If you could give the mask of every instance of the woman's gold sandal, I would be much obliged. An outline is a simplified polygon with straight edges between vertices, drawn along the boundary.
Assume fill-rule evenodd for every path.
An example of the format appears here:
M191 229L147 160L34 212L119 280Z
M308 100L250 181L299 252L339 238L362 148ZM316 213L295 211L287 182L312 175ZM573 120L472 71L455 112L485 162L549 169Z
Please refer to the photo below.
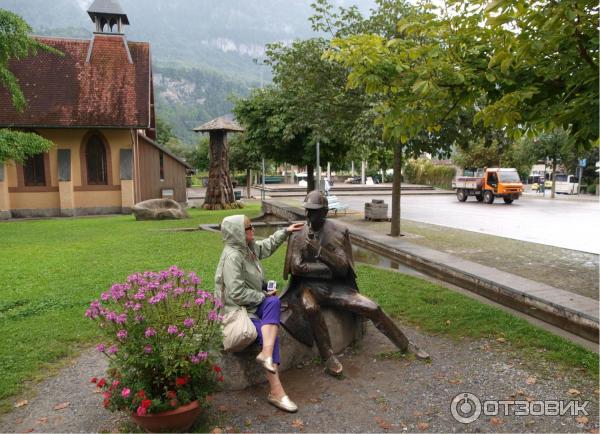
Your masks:
M262 355L259 353L256 357L256 361L260 364L268 371L272 373L276 373L277 371L276 366L273 362L273 361L272 357L268 357L264 358L260 356Z
M298 407L286 394L279 400L275 399L270 393L268 397L268 402L278 408L284 411L292 413L298 411Z

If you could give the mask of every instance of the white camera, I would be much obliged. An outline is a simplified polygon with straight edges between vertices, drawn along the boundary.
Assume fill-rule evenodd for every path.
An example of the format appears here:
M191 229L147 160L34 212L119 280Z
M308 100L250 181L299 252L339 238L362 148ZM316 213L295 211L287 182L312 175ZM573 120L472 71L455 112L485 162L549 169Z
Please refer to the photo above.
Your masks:
M269 280L267 284L267 292L271 292L276 290L277 286L277 282L274 280Z

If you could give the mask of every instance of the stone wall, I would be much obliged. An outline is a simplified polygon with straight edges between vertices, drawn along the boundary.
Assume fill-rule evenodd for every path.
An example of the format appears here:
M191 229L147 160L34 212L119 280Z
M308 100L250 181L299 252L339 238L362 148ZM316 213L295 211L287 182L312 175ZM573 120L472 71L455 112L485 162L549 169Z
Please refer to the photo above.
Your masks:
M273 200L263 200L262 203L262 210L263 214L268 215L274 215L280 218L288 221L305 220L305 213L302 208L290 206Z

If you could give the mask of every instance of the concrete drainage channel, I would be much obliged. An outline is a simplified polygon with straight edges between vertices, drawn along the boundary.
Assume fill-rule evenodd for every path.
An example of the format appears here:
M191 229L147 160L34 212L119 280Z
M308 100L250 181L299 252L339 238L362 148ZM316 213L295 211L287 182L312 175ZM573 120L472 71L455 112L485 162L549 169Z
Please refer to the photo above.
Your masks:
M595 343L599 342L599 324L597 304L596 300L503 272L490 267L457 258L441 252L415 245L403 240L350 227L350 234L352 242L382 256L440 280L447 282L483 296L496 302L534 317ZM271 200L263 201L263 213L267 216L271 215L286 220L280 224L285 224L289 221L305 220L304 210Z

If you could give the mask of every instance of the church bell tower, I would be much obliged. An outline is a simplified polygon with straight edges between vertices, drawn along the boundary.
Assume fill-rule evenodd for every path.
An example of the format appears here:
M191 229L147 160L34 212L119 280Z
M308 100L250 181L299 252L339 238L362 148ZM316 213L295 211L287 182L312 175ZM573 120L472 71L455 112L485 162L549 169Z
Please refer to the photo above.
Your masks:
M95 0L87 11L92 20L96 25L96 29L95 33L104 34L123 34L123 25L129 25L129 21L121 6L117 0Z

